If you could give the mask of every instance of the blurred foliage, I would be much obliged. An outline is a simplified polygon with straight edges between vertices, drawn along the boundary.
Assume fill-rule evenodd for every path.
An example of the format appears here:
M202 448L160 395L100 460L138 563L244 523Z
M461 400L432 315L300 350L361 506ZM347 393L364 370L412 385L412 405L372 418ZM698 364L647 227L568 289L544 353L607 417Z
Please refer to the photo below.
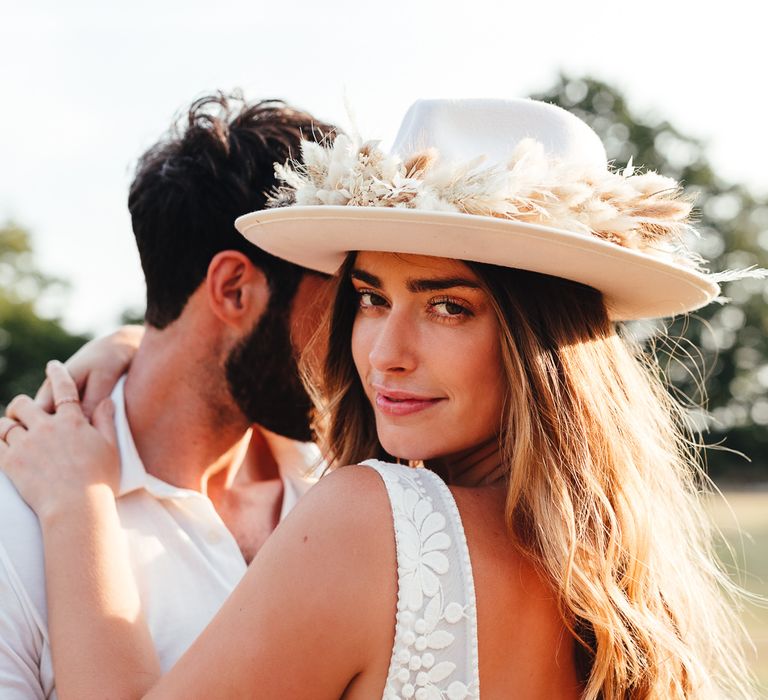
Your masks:
M726 305L713 304L689 316L666 322L668 340L655 340L656 350L676 391L689 405L693 424L703 432L707 444L721 444L727 449L707 450L708 470L714 478L768 479L768 286L765 280L750 279L723 285L723 295L732 301ZM615 167L624 167L631 157L635 165L681 180L687 192L696 193L697 228L701 237L690 244L709 262L712 271L753 266L768 267L768 200L755 197L745 186L722 181L707 160L704 143L681 133L665 119L635 114L619 90L598 80L561 75L551 90L531 96L560 105L581 117L599 134ZM742 452L753 460L751 464L727 450ZM636 332L647 336L650 328L637 327Z
M120 316L120 325L143 325L145 320L145 311L142 309L132 307L124 310Z
M44 294L61 295L66 292L66 285L60 280L43 274L36 268L28 233L23 229L10 223L0 228L0 409L4 407L13 396L19 393L34 394L44 377L44 366L49 359L67 359L88 337L70 334L62 327L57 319L43 317L39 314L36 303Z

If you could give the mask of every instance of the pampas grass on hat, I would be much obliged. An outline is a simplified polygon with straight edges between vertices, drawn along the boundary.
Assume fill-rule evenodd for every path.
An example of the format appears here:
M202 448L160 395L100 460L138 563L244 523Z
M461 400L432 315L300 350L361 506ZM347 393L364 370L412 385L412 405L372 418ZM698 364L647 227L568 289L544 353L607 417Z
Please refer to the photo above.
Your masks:
M391 151L385 153L375 141L360 143L340 134L331 146L304 140L301 160L275 165L280 184L269 201L273 208L239 217L235 225L249 240L273 254L303 266L328 273L335 273L348 251L363 250L422 254L491 263L567 278L600 289L613 320L664 317L696 309L719 297L719 282L747 276L765 276L765 270L748 270L711 274L687 243L696 234L690 218L693 203L676 181L653 172L640 172L631 164L619 171L610 168L601 140L583 121L560 107L532 100L419 100L408 110Z

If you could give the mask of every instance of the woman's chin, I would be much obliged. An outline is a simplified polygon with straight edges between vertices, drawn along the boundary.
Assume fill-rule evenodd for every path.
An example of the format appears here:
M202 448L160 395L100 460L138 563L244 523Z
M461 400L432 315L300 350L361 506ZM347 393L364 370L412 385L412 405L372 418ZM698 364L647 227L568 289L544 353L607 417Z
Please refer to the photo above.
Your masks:
M466 450L470 450L487 441L494 433L487 434L479 431L476 438L474 430L463 435L454 422L449 425L422 425L414 426L392 425L391 422L378 419L377 424L377 434L381 445L386 453L402 461L419 462L436 462L460 454Z
M419 439L410 440L396 439L389 439L380 437L380 442L386 453L399 460L413 462L439 459L439 458L448 454L444 448L436 446L425 445L423 436Z

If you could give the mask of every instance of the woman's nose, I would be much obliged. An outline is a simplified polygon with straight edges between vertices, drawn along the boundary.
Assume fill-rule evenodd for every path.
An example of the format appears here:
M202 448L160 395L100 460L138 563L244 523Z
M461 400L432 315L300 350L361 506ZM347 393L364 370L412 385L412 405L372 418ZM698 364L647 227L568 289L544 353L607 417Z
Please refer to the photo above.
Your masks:
M416 355L414 345L416 330L408 320L407 315L392 309L381 321L374 338L374 341L369 353L369 358L372 368L380 372L407 372L414 369Z

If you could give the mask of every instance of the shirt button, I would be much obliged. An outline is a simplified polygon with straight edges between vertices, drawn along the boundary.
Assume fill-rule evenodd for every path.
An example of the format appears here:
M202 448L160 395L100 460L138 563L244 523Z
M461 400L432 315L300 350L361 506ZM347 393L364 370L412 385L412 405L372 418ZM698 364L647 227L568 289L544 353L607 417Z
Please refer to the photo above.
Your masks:
M207 537L207 542L212 545L218 544L222 541L222 537L220 533L216 530L208 530Z

